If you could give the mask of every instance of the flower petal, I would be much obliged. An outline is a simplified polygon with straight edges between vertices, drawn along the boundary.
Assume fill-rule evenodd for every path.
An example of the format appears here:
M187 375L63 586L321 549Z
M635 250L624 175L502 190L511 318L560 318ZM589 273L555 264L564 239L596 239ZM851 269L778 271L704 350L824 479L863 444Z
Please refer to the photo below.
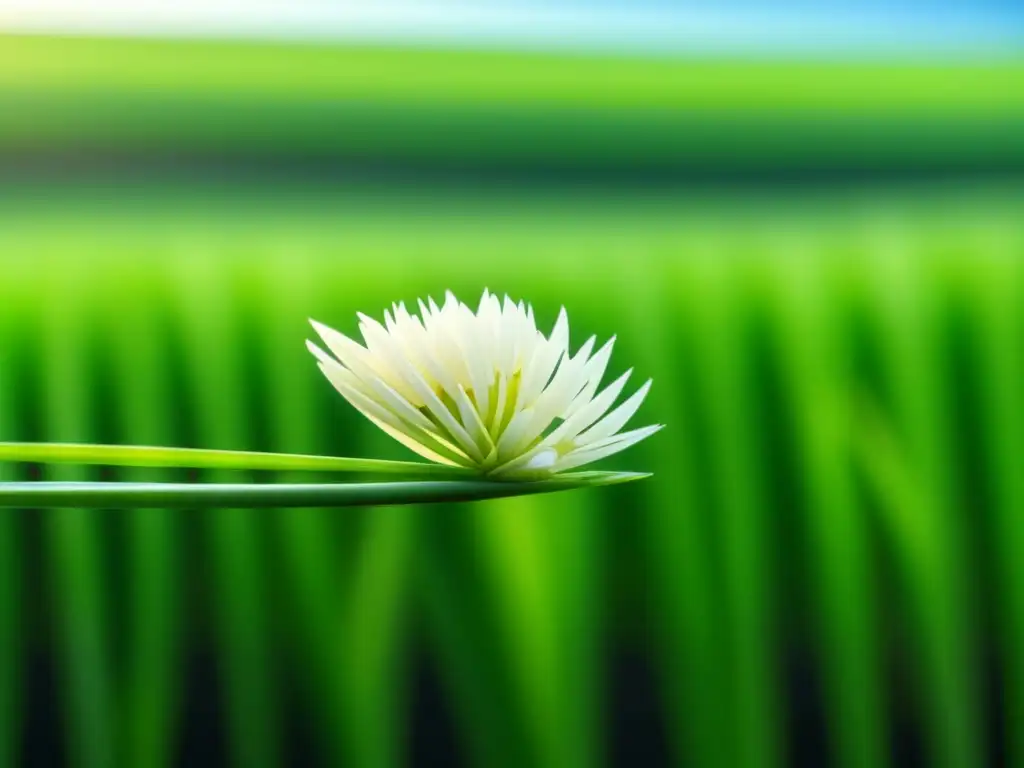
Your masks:
M532 356L524 368L520 402L527 406L531 405L547 386L561 359L568 356L569 328L566 310L562 307L550 336L545 340L541 336Z
M629 420L636 413L650 389L653 380L648 380L642 387L627 400L589 429L578 436L575 441L580 447L599 441L617 433Z
M618 435L600 444L578 449L567 454L556 462L553 470L557 472L563 471L596 461L626 449L655 433L664 427L661 425L652 425Z
M558 370L547 389L542 393L533 407L533 416L528 426L526 426L518 443L510 446L512 452L517 453L523 450L543 433L554 419L562 415L569 404L583 386L582 373L596 338L592 336L578 352L576 356L570 359L563 358Z
M465 458L460 461L451 460L420 443L408 435L365 413L367 418L388 435L422 457L434 462L452 466L472 466L472 462Z
M355 388L345 375L346 371L337 363L332 367L320 363L321 370L342 396L355 408L372 421L386 424L395 432L406 435L408 439L399 439L409 447L409 439L434 452L446 456L450 461L466 466L473 466L474 462L467 456L425 430L402 421L399 417Z
M311 319L311 323L329 351L307 343L323 372L345 399L393 438L430 460L475 467L493 477L540 477L611 454L650 434L650 428L617 435L645 399L651 381L609 413L631 375L629 371L601 390L615 341L614 337L594 353L596 339L591 336L573 356L570 352L568 312L562 307L548 336L538 331L532 305L483 290L476 313L447 290L441 307L430 297L418 302L420 315L412 315L400 301L383 312L383 323L357 312L364 345Z
M579 409L586 406L593 398L598 388L606 370L616 338L614 336L601 347L587 363L583 372L583 376L586 380L584 386L567 408L563 418L568 419Z
M457 392L456 403L459 409L461 421L467 431L474 440L482 453L489 454L496 447L481 418L479 413L463 387L460 385Z
M581 432L603 416L616 400L624 387L632 372L630 369L602 391L600 395L578 410L551 433L544 441L545 445L555 446L564 440L573 440Z

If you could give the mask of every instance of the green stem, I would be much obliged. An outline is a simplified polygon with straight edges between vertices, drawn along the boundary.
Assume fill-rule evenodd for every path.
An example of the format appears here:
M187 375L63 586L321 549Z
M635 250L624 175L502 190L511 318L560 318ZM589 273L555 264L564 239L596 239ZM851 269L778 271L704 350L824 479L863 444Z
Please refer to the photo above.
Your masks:
M0 483L0 507L55 508L197 508L332 507L470 501L543 493L627 482L645 477L643 473L581 473L538 482L448 481L397 482L391 483L272 485L266 484L218 484L67 482L22 482Z
M62 463L89 465L239 470L350 472L400 474L412 476L439 476L462 477L478 475L474 469L416 462L275 453L144 446L95 445L90 444L0 442L0 461L32 462L49 464Z

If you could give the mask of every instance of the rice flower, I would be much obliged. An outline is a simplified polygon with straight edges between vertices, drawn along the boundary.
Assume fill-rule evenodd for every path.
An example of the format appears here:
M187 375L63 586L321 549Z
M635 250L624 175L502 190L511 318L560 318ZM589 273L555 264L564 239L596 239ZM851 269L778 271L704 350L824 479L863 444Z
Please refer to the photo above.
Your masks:
M564 307L547 337L537 329L532 307L485 291L475 313L448 291L443 307L420 301L418 318L399 303L384 313L384 325L359 312L360 329L365 346L311 319L311 323L331 354L307 342L323 373L346 400L381 429L423 457L439 463L473 468L494 480L540 478L599 460L629 447L659 430L661 424L620 432L639 407L651 387L651 380L612 410L630 376L629 370L598 393L611 354L614 338L594 352L595 336L586 341L574 356L570 352L568 319Z

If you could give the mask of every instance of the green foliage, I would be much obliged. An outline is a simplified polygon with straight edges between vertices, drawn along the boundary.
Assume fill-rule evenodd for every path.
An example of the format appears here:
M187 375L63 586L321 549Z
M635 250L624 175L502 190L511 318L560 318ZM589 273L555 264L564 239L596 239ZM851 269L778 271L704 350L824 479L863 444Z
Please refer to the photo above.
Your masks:
M298 718L325 765L394 766L405 761L415 662L435 669L461 752L480 766L592 766L607 758L607 723L625 705L611 688L610 661L625 649L642 655L652 672L660 721L677 765L781 765L814 742L842 767L896 764L893 745L918 732L929 763L974 768L996 750L1020 753L1022 598L1020 349L1024 336L1019 268L1024 232L1013 190L807 201L560 200L525 202L515 197L363 200L357 190L309 204L273 207L257 195L188 200L171 189L152 193L166 203L113 228L121 197L67 198L66 214L20 201L0 228L1 438L12 441L132 443L409 459L323 383L302 344L309 315L351 331L355 313L451 288L469 300L486 286L534 301L543 324L568 307L576 346L588 334L619 335L610 376L630 365L656 381L643 415L670 427L614 462L655 472L647 483L479 504L333 512L341 485L278 500L276 509L254 512L238 494L189 502L236 507L195 514L167 511L155 495L140 512L30 508L61 503L46 486L8 485L0 533L0 651L0 759L21 753L24 661L42 655L58 668L59 708L48 722L79 766L173 764L198 700L215 694L229 761L238 766L285 764ZM255 478L228 471L76 466L46 469L48 481L246 482ZM993 657L1005 709L990 709L983 694L981 655ZM215 659L214 694L189 681L190 661L203 652ZM786 725L810 690L820 721L813 734ZM5 480L28 480L31 465L0 463ZM267 479L304 483L309 477L283 465ZM1005 745L993 743L983 725L1003 717Z
M1024 167L1024 61L1019 57L969 63L899 60L888 62L687 60L440 50L415 50L207 41L116 40L0 36L0 154L48 157L52 152L134 158L153 153L164 158L243 160L266 156L316 167L326 163L383 164L385 168L490 169L520 174L526 171L625 171L656 176L695 172L729 176L737 172L816 173L943 169L1005 171Z

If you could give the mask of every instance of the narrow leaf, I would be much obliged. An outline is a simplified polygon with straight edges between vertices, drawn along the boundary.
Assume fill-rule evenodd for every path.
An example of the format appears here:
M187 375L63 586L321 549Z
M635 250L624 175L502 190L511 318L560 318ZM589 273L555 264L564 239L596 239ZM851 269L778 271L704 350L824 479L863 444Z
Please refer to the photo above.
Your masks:
M471 469L418 462L293 454L144 446L131 446L55 443L27 443L1 442L0 447L0 461L9 461L51 464L64 463L119 466L240 470L383 473L416 476L472 476L477 473Z
M498 482L482 480L339 484L210 484L75 482L22 482L0 483L0 507L56 508L69 507L92 508L144 508L148 507L195 508L333 507L469 501L535 494L622 483L648 477L642 473L585 473L583 477L571 475L535 482Z

